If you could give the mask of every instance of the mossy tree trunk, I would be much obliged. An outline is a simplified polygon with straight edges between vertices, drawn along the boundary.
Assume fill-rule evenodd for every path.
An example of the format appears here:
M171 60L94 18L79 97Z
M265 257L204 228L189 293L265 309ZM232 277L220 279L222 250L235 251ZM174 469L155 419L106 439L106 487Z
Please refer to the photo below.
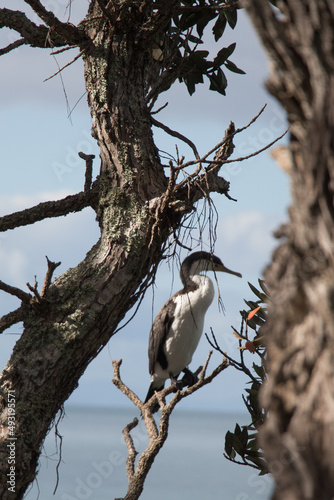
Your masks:
M290 141L292 205L289 210L290 220L279 232L283 242L274 254L272 263L264 275L271 294L270 313L266 328L267 338L269 377L262 393L263 404L269 412L268 419L260 433L261 442L276 482L276 486L273 498L283 500L330 499L334 497L334 262L334 34L334 2L330 0L286 0L277 4L281 12L261 0L245 1L255 27L267 50L272 63L271 74L266 86L287 111L291 129Z

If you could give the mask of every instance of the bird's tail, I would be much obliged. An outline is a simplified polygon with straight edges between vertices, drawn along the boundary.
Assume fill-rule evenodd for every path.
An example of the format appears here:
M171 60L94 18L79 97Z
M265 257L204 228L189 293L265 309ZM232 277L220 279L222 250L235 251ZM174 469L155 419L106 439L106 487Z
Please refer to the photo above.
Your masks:
M164 382L157 384L157 381L153 381L150 385L146 398L144 402L145 403L147 403L151 398L154 395L155 391L159 391L163 389L164 387ZM158 410L159 409L159 405L157 402L157 406L154 406L153 410L152 408L152 412L154 412Z

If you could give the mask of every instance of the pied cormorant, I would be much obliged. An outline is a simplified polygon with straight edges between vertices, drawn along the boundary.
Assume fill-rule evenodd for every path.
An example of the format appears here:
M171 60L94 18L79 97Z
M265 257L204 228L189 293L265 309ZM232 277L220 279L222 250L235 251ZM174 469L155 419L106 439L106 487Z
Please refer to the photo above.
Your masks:
M180 272L180 276L184 287L170 298L163 306L154 320L150 333L148 354L149 358L149 370L151 377L151 384L146 398L145 403L153 396L154 392L164 388L165 381L169 378L175 383L178 376L182 371L189 379L190 385L196 381L196 376L187 368L191 361L202 334L205 314L214 297L214 287L211 279L199 273L206 271L225 272L241 277L241 274L226 268L219 258L207 252L200 251L191 254L183 261ZM159 407L158 402L152 410L157 411Z

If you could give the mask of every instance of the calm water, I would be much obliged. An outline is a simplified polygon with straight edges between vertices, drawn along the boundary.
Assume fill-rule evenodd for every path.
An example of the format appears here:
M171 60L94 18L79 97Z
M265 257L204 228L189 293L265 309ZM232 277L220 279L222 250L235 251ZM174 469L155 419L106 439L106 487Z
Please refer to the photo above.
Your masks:
M269 500L272 486L270 478L266 476L259 477L255 469L230 463L223 456L224 437L227 430L233 430L236 422L242 425L247 423L247 417L239 414L224 414L175 411L171 418L168 440L156 459L146 480L141 500L209 500L213 499L236 500ZM38 476L38 480L25 498L29 500L74 500L111 500L125 495L127 488L127 480L125 470L127 451L121 432L125 425L138 415L132 410L99 409L70 407L66 409L66 415L59 425L59 433L63 436L62 451L62 462L59 468L59 486L54 496L53 491L57 481L56 468L58 459L59 441L55 441L54 430L47 438ZM132 434L138 451L144 451L148 441L142 421Z

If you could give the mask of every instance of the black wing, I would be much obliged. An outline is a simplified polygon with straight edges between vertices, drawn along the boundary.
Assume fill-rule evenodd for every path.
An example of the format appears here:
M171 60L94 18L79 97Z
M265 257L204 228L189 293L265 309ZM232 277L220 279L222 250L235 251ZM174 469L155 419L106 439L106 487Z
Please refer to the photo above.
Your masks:
M165 353L163 349L164 344L169 330L174 318L174 313L176 305L172 297L164 305L159 312L154 321L150 332L148 353L149 359L149 371L151 375L155 372L155 363L158 361L162 369L166 369L168 365Z

